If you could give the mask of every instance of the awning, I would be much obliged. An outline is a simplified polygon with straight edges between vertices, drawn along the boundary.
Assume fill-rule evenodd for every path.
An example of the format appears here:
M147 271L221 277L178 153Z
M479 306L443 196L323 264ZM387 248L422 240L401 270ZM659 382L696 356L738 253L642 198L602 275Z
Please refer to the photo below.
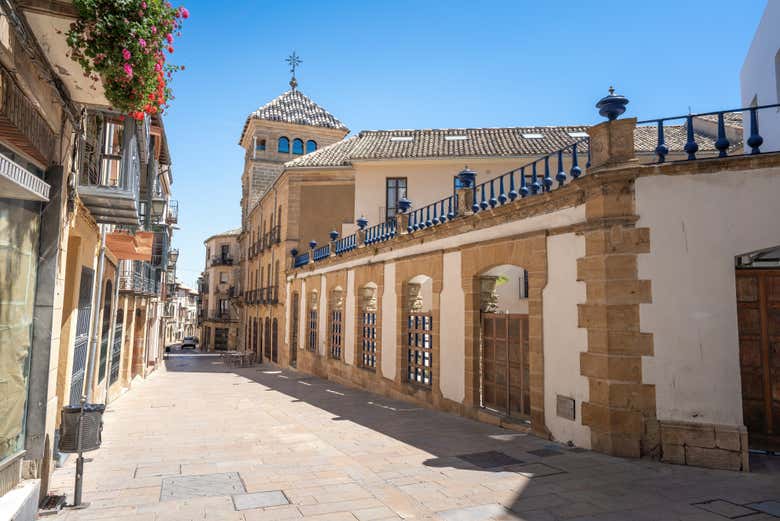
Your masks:
M106 245L117 258L121 260L130 260L151 261L152 247L154 236L154 232L137 232L133 235L126 231L116 231L106 234Z

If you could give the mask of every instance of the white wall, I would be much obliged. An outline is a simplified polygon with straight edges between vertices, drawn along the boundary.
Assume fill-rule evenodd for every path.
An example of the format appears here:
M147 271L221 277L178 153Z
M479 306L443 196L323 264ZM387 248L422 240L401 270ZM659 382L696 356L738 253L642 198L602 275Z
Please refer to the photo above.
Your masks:
M347 276L345 306L344 343L344 362L349 365L354 365L355 333L355 270L347 270Z
M382 376L389 379L394 380L396 369L396 357L397 353L396 336L396 322L397 310L395 286L395 263L384 263L384 287L381 305L382 332L380 350L381 348L381 368Z
M768 0L766 8L755 34L751 45L742 67L740 75L742 107L748 107L755 96L759 105L780 103L778 92L778 77L780 73L777 69L775 60L780 48L780 0ZM765 140L761 148L765 151L780 151L780 115L777 108L758 110L760 133ZM750 131L748 113L744 113L743 118L746 141ZM749 148L745 142L745 148L747 152Z
M580 374L580 353L588 350L587 330L578 326L578 304L586 301L586 283L577 280L577 259L585 255L585 237L570 233L548 237L547 243L548 281L543 291L543 330L545 422L554 439L561 442L571 441L577 446L590 448L590 428L581 424L581 404L589 399L589 388L588 379ZM557 417L556 399L558 394L575 399L575 421Z
M318 351L321 356L326 356L326 347L329 343L328 336L328 329L330 312L330 308L328 304L328 293L326 285L326 277L322 276L321 280L318 321Z
M465 296L462 286L462 268L460 251L452 251L443 254L443 283L440 295L440 322L438 326L440 338L439 347L440 389L444 398L462 403L465 397Z
M733 425L743 425L737 322L734 256L780 244L780 228L777 223L780 197L780 169L751 171L698 175L641 177L636 181L637 227L651 227L651 253L639 256L639 278L652 280L652 303L639 306L642 331L654 334L654 356L643 358L643 380L655 384L658 419Z
M453 178L467 165L477 173L477 182L481 182L500 175L529 161L528 158L513 157L504 159L498 158L481 159L477 158L420 160L368 162L355 162L355 218L363 215L368 218L370 226L384 221L384 214L379 211L386 206L386 177L407 177L408 198L413 201L413 208L423 206L453 194Z
M307 349L307 342L308 340L306 334L308 322L308 315L307 313L309 297L306 286L306 279L302 281L299 299L298 343L297 349Z
M502 265L491 269L481 274L487 276L503 276L508 279L505 283L501 284L496 287L496 293L498 297L498 312L502 313L523 314L528 314L528 298L520 299L520 283L524 272L524 268L511 265Z

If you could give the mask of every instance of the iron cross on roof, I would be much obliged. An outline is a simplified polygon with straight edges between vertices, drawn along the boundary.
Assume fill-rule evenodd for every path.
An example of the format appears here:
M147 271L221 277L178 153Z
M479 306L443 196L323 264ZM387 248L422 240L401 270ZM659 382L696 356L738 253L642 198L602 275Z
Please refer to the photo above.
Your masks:
M294 50L293 53L285 60L290 66L290 70L292 77L289 84L294 91L297 86L297 81L295 75L295 71L298 66L303 62Z

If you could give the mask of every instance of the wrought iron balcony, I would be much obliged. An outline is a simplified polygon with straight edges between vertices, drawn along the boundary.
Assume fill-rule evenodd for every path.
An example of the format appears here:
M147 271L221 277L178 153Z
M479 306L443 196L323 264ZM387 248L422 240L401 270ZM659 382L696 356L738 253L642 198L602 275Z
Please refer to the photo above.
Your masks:
M81 140L81 168L78 184L78 192L81 199L90 211L95 220L100 223L138 225L140 201L139 195L140 173L140 164L139 149L135 121L129 118L122 122L115 116L105 113L95 112L88 114L86 122L86 137Z
M211 266L219 266L221 265L232 266L234 261L232 256L228 255L219 255L211 258Z
M174 224L178 223L178 216L179 204L177 200L168 200L168 210L166 218L166 224Z

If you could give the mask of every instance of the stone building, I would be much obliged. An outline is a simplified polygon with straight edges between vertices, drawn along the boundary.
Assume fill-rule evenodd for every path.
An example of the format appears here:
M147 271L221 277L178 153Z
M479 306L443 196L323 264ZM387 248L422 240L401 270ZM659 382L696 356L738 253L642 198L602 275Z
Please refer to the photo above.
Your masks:
M242 259L241 346L267 361L396 398L535 433L554 440L621 456L659 458L667 462L748 470L748 448L766 448L777 442L770 428L773 398L761 390L769 383L762 360L761 318L746 311L768 306L773 273L760 274L750 268L777 268L763 252L777 248L780 238L768 215L780 191L780 156L771 149L744 156L745 137L758 133L748 117L744 133L742 111L643 121L619 119L595 126L365 131L289 161L247 214L241 236L248 238Z
M169 285L167 299L164 306L166 319L164 343L166 347L174 344L181 343L185 337L196 337L200 334L197 322L197 302L198 292L178 281Z
M134 375L145 376L161 359L157 341L162 332L159 319L164 290L167 257L177 206L170 198L172 178L162 118L124 119L110 108L99 82L93 87L77 63L69 58L64 35L77 14L71 2L5 1L0 8L0 84L0 259L0 501L0 518L34 519L39 501L48 493L48 479L56 461L67 457L57 451L62 405L78 405L83 395L89 402L104 403L130 387Z
M240 292L239 239L240 230L236 229L212 236L204 241L206 252L205 269L199 280L199 289L200 299L199 308L200 346L202 350L215 351L236 350L239 346L239 307L234 303Z

